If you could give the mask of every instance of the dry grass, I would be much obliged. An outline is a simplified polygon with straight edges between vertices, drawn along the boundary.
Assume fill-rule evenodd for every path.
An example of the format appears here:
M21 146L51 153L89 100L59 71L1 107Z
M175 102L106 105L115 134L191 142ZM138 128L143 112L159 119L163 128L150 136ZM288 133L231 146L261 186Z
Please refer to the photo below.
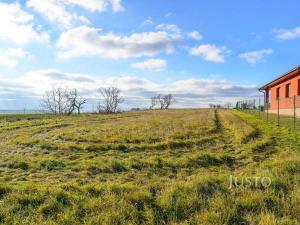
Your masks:
M111 115L86 115L66 117L37 116L27 117L0 117L1 156L0 161L0 221L5 224L186 224L299 224L300 218L299 196L300 164L298 133L264 123L244 113L232 111L196 110L168 110L158 111L133 112ZM229 175L241 177L267 176L272 179L272 184L268 189L261 186L229 189Z

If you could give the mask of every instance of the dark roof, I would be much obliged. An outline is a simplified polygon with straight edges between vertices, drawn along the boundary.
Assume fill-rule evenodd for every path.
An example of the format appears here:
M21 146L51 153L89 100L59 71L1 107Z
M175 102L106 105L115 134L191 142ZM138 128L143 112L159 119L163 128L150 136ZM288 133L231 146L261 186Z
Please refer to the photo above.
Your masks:
M268 87L272 86L284 80L288 79L292 77L296 74L297 74L297 72L300 72L300 66L298 66L289 71L272 81L259 88L260 92L261 90L265 90ZM296 70L296 73L295 72Z

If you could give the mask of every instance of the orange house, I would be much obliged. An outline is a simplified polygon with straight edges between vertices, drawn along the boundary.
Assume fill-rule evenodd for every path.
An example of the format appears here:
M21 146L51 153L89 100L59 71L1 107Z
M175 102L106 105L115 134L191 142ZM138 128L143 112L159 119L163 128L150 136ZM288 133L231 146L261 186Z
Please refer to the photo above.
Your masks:
M265 109L272 113L278 113L288 115L292 115L295 113L300 116L300 65L274 80L264 85L263 87L259 88L259 92L260 91L264 93L264 99Z

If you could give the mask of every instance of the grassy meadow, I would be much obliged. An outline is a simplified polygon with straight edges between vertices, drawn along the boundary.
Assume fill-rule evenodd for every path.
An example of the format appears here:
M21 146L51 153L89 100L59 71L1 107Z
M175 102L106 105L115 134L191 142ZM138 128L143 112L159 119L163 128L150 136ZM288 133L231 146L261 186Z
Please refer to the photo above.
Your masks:
M113 225L124 224L136 225L145 224L198 224L203 225L242 224L281 225L300 224L300 147L299 132L267 123L243 112L228 110L201 109L197 110L157 110L105 115L89 114L66 116L34 115L20 116L0 116L0 224L73 224L109 224ZM266 187L260 182L253 182L256 177L268 177L272 183ZM239 182L231 187L230 176L238 177ZM241 181L246 177L251 177L252 185L247 185Z

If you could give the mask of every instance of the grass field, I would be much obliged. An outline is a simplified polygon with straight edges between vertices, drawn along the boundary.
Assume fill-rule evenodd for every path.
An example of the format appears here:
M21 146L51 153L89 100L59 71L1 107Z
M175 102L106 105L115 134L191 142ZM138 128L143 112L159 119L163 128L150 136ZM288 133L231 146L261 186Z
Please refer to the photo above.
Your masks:
M110 115L87 115L60 117L38 115L20 116L0 116L0 146L1 150L0 165L0 222L6 224L126 224L209 224L213 225L224 224L300 224L300 141L298 132L266 123L244 112L220 110L201 110L176 110L133 112ZM272 183L266 187L259 182L254 184L255 177L268 177ZM238 177L239 183L230 188L230 176ZM242 184L243 178L251 178L251 185Z
M248 109L242 111L252 115L257 118L267 122L272 123L278 126L278 125L284 127L297 130L300 131L300 118L298 114L295 118L293 116L281 115L280 113L279 117L277 113L268 113L257 110L252 110L254 109L246 110ZM291 114L293 114L293 109L291 109Z

